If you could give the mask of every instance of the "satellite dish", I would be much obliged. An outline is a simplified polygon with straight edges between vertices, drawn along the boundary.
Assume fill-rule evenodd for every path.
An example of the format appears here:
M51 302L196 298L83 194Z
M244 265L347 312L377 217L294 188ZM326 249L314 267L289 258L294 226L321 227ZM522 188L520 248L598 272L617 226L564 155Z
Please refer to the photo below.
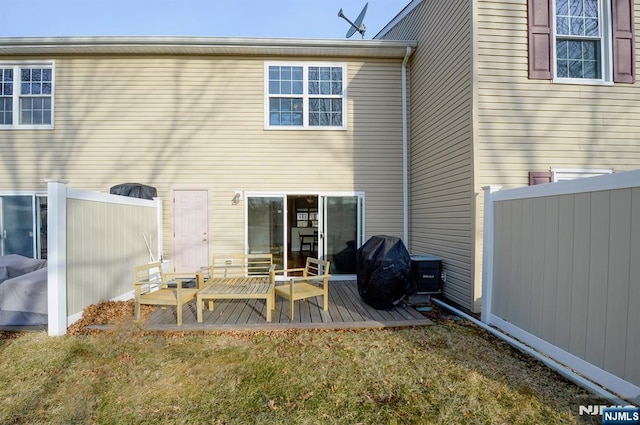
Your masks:
M357 30L362 36L363 39L366 29L365 25L362 23L366 13L368 5L368 3L366 3L362 10L354 22L348 19L344 14L342 9L338 12L338 16L344 19L350 23L351 27L346 34L346 38L350 38Z

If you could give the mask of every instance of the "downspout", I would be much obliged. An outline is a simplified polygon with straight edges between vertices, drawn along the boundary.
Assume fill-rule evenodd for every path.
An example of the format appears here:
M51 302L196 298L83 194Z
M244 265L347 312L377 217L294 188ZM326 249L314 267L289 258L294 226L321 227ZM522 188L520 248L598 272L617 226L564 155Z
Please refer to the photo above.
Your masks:
M405 55L402 64L402 133L403 165L403 240L406 247L410 250L409 235L409 207L408 156L408 129L407 84L407 64L412 52L411 47L407 47Z

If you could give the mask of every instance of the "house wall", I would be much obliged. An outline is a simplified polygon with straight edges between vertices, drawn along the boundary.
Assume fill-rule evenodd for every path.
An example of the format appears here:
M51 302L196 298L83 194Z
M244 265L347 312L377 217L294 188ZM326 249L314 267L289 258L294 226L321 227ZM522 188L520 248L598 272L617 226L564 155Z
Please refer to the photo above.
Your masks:
M39 57L55 60L55 129L0 131L3 141L0 147L0 189L34 189L44 187L43 178L64 178L75 188L107 191L114 185L129 181L155 186L164 202L164 254L170 259L173 227L171 195L174 189L207 189L210 201L210 252L242 251L244 247L244 207L230 203L235 191L265 191L315 192L320 191L366 192L366 237L376 234L402 235L402 170L401 61L396 59L342 59L335 62L348 63L348 130L264 130L264 62L277 60L310 61L327 61L327 58L292 58L217 56L83 56Z
M555 168L631 170L640 168L640 151L637 147L637 141L640 137L640 108L636 105L640 91L640 84L589 85L585 84L560 84L545 80L528 79L528 50L527 1L523 0L475 1L476 29L476 113L476 178L474 191L479 193L478 213L474 225L477 229L477 255L481 252L483 205L481 187L489 185L499 185L505 188L528 186L528 171L548 171ZM635 32L640 35L640 1L635 0ZM636 69L640 56L638 39L636 35ZM477 257L476 270L481 267L481 258Z
M545 80L528 80L527 35L527 0L488 1L477 1L477 67L478 113L477 132L479 153L477 189L488 184L499 184L506 188L528 185L528 171L547 171L551 168L594 168L621 171L640 168L640 150L637 142L640 138L640 108L637 101L640 95L640 84L589 85L585 84L560 84ZM640 59L640 1L635 0L636 70Z
M471 2L453 2L442 0L424 0L384 35L383 39L418 40L418 46L410 61L410 250L414 254L427 253L443 257L443 268L446 273L444 295L469 310L478 310L476 281L474 262L474 213L475 203L473 165L473 92L472 11Z
M445 296L473 311L479 311L481 289L483 197L482 186L500 185L506 188L528 185L528 171L547 171L554 168L586 168L622 171L640 168L640 151L636 148L640 135L640 109L637 105L640 84L589 85L552 83L548 80L528 80L528 53L527 0L460 2L451 3L434 0L413 1L419 3L411 12L383 35L382 39L417 39L418 47L411 61L411 142L411 252L425 251L442 255L447 273ZM635 1L635 30L640 35L640 1ZM640 56L636 36L636 59Z

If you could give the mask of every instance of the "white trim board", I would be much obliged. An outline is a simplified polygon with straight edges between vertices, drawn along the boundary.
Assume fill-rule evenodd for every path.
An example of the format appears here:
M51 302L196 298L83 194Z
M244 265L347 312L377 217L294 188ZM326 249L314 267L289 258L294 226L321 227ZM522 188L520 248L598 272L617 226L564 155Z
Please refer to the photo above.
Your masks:
M589 192L630 188L640 186L640 170L633 170L605 175L557 182L556 183L536 185L498 191L492 194L492 202L520 199L572 194Z

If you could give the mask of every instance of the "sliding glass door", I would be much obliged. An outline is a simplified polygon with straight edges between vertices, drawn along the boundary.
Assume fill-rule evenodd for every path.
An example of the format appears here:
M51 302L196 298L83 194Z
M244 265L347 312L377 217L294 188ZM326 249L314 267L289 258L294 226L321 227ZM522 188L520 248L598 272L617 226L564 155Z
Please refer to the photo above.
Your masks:
M353 196L320 196L321 213L321 257L331 262L331 274L356 274L356 252L363 242L363 195L357 195Z
M284 267L284 258L285 200L285 196L247 196L247 243L248 253L272 253L274 262L280 270Z
M33 258L46 258L46 197L34 195L1 195L0 200L0 255L16 254Z
M347 195L297 194L247 194L246 227L246 244L248 253L272 253L278 268L302 267L307 255L331 261L331 274L356 274L356 250L363 244L364 226L364 194ZM311 236L309 246L302 244L301 233Z

